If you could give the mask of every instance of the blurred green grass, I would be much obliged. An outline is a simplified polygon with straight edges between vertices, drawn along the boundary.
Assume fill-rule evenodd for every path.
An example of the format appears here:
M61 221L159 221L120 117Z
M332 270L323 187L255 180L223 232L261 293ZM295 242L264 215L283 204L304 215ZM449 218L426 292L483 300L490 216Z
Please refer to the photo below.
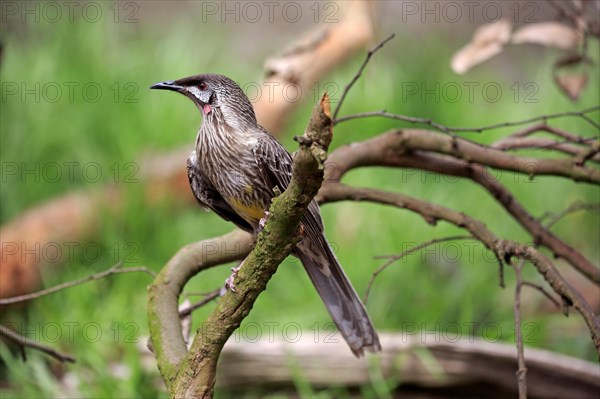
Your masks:
M63 177L55 182L2 176L0 222L5 223L31 206L75 189L100 189L115 178L111 168L116 162L122 174L127 163L138 163L144 153L191 146L201 118L187 98L148 91L149 84L205 71L222 72L240 82L257 81L262 59L270 53L259 54L250 62L233 62L222 49L232 38L231 32L202 41L202 54L190 50L195 32L193 23L175 24L164 38L138 27L116 27L108 23L87 24L79 21L26 26L27 34L2 36L6 47L0 74L3 83L65 82L96 83L104 90L98 102L88 102L76 88L74 101L67 100L63 85L63 97L56 102L9 96L2 103L0 160L29 167L71 162L99 164L103 175L96 184L78 173L73 181ZM2 397L55 397L69 390L53 375L74 374L80 393L87 397L165 397L154 372L141 361L138 348L147 335L145 310L147 274L117 275L30 302L26 312L13 312L11 321L29 325L29 335L76 355L78 363L61 367L30 350L24 364L3 345L0 353L7 367L3 372L10 386L2 391ZM567 110L579 110L599 103L598 76L594 75L579 103L574 105L557 90L549 73L556 54L548 50L539 58L517 59L518 67L503 69L490 62L460 78L448 69L449 57L463 43L431 33L415 48L396 38L375 57L348 97L341 114L383 109L412 116L430 118L451 126L479 126ZM389 268L376 282L368 303L369 312L380 331L437 330L454 337L457 324L464 335L473 332L493 341L513 342L513 271L506 270L507 289L498 288L498 267L480 245L455 244L441 245L434 251L413 255ZM133 247L130 265L143 264L157 271L182 245L231 231L231 225L194 207L180 209L167 202L148 209L141 206L142 185L125 183L124 210L117 219L107 214L96 234L80 244L93 243L100 256L91 256L78 250L69 264L43 266L44 284L49 286L108 268ZM372 257L399 252L431 238L464 233L459 229L444 223L432 228L416 215L391 208L362 203L342 203L322 207L327 233L358 292L363 294L373 270L383 262ZM346 183L402 192L479 217L499 236L527 242L531 240L485 191L466 182L424 173L380 168L353 170L346 178ZM274 323L278 332L289 322L299 323L306 333L331 322L298 262L288 258L270 283L268 291L261 296L245 323ZM535 293L527 296L524 320L532 330L526 343L592 359L594 350L583 322L577 315L565 320L560 313L527 313L538 308L545 299ZM505 172L498 176L536 217L546 211L559 212L576 200L599 202L599 189L554 178L533 179ZM438 83L494 82L504 90L498 102L485 101L476 89L474 101L407 95L407 84L433 88ZM578 213L559 223L554 230L596 262L598 258L598 214ZM401 123L373 118L338 125L332 148L374 136ZM223 267L196 276L186 290L204 293L222 284L230 269ZM291 152L296 148L291 136L302 131L312 104L309 100L300 107L281 140ZM362 62L362 54L326 78L338 88L334 101ZM593 133L583 121L570 117L555 122L557 126L586 135ZM473 138L487 144L512 131L503 128ZM525 84L531 81L536 85L535 103L525 102ZM208 315L211 305L193 313L196 326ZM116 373L113 366L123 363L129 368L125 375ZM534 281L542 281L528 265L525 275ZM62 336L54 340L50 328L57 327ZM382 386L373 386L364 392L379 392ZM509 89L516 81L520 92ZM299 390L310 391L299 382Z

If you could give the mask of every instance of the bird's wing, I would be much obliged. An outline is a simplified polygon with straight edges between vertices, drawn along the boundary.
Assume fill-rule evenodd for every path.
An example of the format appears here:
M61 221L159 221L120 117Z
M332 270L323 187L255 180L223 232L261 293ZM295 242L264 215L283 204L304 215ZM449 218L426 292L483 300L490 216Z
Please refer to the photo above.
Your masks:
M187 161L187 173L191 189L200 206L205 210L211 210L225 220L233 222L237 226L242 229L249 232L253 232L252 226L237 214L223 198L204 175L198 165L195 150Z
M291 180L293 159L287 150L274 138L269 133L265 132L259 136L254 152L256 160L262 175L268 187L272 190L277 186L281 193L287 188ZM317 201L313 200L309 205L302 219L307 235L314 234L315 236L323 231L323 226Z
M262 177L267 186L273 191L276 186L282 193L287 187L291 181L292 173L292 157L282 145L266 132L262 132L258 137L256 145L254 148L254 154Z

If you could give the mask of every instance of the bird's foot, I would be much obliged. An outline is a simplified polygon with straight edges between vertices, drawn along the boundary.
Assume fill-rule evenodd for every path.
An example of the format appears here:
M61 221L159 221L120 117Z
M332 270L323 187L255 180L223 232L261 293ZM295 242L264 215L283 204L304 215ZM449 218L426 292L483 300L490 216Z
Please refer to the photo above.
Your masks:
M233 267L231 270L231 274L225 281L225 286L223 291L221 295L222 295L228 290L233 291L231 292L236 292L235 283L234 285L234 280L237 275L243 264L243 260L237 267Z
M269 211L265 211L264 213L264 217L259 220L258 228L258 232L262 231L264 228L270 216L270 212Z

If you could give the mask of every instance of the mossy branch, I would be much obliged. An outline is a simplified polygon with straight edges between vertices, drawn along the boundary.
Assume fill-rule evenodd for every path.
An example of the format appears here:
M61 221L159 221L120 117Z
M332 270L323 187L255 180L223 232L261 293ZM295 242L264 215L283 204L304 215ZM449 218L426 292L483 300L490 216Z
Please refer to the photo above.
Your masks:
M236 230L223 236L187 245L181 249L173 256L148 288L148 319L151 344L161 374L168 388L174 384L180 367L187 355L187 350L181 328L178 309L179 297L186 283L196 274L209 268L240 259L247 255L250 251L254 242L253 237L248 233Z

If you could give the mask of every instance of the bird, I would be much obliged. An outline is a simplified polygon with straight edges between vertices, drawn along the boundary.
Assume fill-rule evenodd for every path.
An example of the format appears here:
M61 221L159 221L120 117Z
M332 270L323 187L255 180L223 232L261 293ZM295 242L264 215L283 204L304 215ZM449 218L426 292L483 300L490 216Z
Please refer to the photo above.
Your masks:
M154 84L149 88L177 92L191 99L202 114L202 122L196 137L195 147L187 161L187 172L191 189L200 206L206 210L211 210L223 219L231 222L241 229L256 235L262 227L273 197L287 188L292 176L292 155L268 132L258 124L252 104L238 84L224 75L207 73ZM301 219L302 240L294 247L293 254L299 258L338 329L356 357L364 356L364 351L375 352L381 350L379 338L363 304L346 275L326 238L318 204L313 199Z

